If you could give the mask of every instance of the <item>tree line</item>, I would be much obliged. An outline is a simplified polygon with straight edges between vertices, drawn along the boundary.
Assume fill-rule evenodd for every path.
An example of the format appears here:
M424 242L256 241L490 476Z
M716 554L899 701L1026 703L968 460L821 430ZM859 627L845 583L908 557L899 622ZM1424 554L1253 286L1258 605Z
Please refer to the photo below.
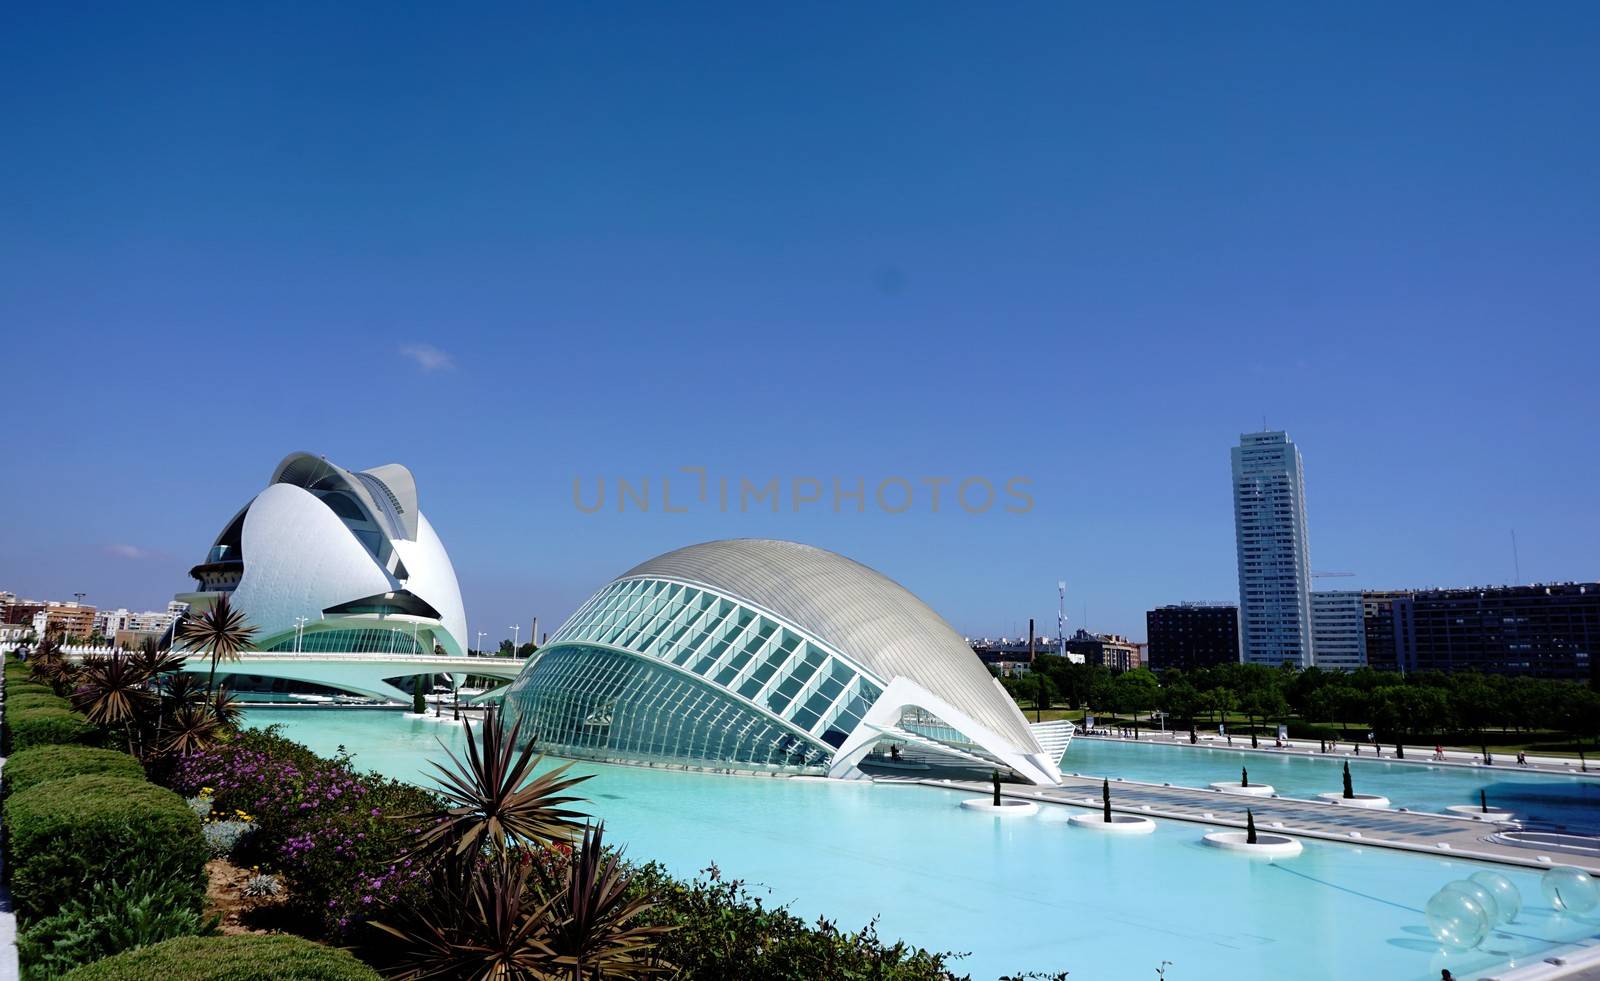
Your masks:
M1089 709L1137 719L1159 710L1168 716L1168 727L1185 728L1225 720L1230 713L1245 715L1249 727L1290 723L1292 737L1299 722L1302 737L1344 735L1345 726L1357 726L1384 742L1467 737L1482 744L1492 728L1505 734L1550 731L1569 733L1577 741L1600 739L1600 692L1581 682L1467 673L1419 672L1408 675L1368 668L1345 672L1232 663L1187 670L1169 667L1158 674L1143 668L1117 674L1102 666L1077 664L1057 655L1038 655L1030 673L1000 681L1027 711L1054 708ZM1307 730L1304 723L1331 723L1334 729Z

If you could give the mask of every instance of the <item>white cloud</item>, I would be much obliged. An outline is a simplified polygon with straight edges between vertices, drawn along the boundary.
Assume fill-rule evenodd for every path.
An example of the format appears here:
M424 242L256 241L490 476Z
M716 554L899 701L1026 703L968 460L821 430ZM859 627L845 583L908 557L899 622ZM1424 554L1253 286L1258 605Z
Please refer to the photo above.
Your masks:
M102 547L102 551L106 554L113 557L134 560L142 559L150 556L150 552L130 544L109 544Z
M414 362L425 372L453 369L455 365L453 358L447 353L428 344L415 343L405 345L400 348L400 354Z

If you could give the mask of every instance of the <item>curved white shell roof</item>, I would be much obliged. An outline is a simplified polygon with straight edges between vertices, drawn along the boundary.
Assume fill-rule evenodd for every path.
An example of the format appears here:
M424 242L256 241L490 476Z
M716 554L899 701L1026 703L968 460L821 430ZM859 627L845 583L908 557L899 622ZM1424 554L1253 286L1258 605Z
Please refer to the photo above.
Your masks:
M308 453L292 453L278 464L269 485L244 508L240 542L244 571L230 599L260 630L260 640L293 629L297 617L316 619L330 607L404 589L438 611L444 634L439 640L452 656L466 653L466 627L463 603L453 566L437 534L418 508L415 482L407 468L392 464L366 471L348 471ZM349 493L383 534L398 561L383 564L334 511L310 489Z
M1022 713L965 642L938 614L898 583L840 554L794 542L760 539L735 539L706 542L671 551L636 566L617 578L663 578L701 585L743 600L788 621L851 658L886 683L903 676L951 704L1028 753L1042 752Z

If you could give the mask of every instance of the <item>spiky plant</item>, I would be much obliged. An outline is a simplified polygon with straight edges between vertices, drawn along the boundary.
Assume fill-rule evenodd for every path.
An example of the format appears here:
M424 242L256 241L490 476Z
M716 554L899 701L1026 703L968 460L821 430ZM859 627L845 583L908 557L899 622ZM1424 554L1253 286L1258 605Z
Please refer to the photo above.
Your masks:
M56 636L52 634L41 642L29 662L31 675L36 679L48 685L59 695L65 695L71 692L74 687L77 669L67 658Z
M1103 818L1104 823L1112 823L1112 815L1110 802L1111 798L1108 779L1103 779L1102 796Z
M146 639L139 650L123 655L151 682L158 680L161 676L178 672L184 667L186 659L180 654L168 650L164 651L159 648L154 639Z
M564 807L584 799L565 792L590 776L565 777L571 763L534 776L543 756L536 757L533 740L519 751L520 719L507 731L492 706L479 726L467 726L467 748L464 760L444 746L451 765L434 762L445 806L435 811L404 816L404 820L422 819L428 826L418 835L413 852L420 858L448 854L462 859L485 851L500 852L514 846L542 845L572 838L585 814Z
M1247 807L1246 843L1253 845L1258 843L1257 838L1257 833L1252 810Z
M254 641L259 628L249 624L243 612L233 608L228 595L224 593L205 611L184 621L180 630L180 640L185 648L210 657L210 669L207 684L208 689L214 688L216 671L219 661L237 661L241 655Z
M540 981L557 976L556 955L548 939L555 899L542 897L530 884L530 867L519 851L511 850L480 858L466 866L444 861L433 867L424 900L393 907L369 924L390 938L378 954L389 962L388 976L400 979L461 979L465 981Z
M187 673L176 673L165 677L160 682L160 688L163 696L174 708L199 703L205 700L206 693L197 676Z
M1342 794L1344 799L1354 799L1353 785L1348 761L1343 764L1343 789Z
M163 751L181 756L208 748L215 745L221 730L209 706L191 703L177 707L166 722L165 742L162 746Z
M97 656L86 659L77 678L77 685L71 699L74 706L84 713L91 724L122 729L128 752L136 756L134 730L160 711L159 699L147 686L148 676L130 658Z
M630 876L625 873L619 852L607 853L603 847L603 825L584 831L583 842L569 865L566 887L556 909L557 915L549 933L549 942L555 953L560 975L578 981L588 978L635 977L658 970L650 958L658 939L667 928L641 924L638 919L655 905L646 897L628 898Z
M206 703L209 710L219 726L229 730L237 730L243 718L243 707L224 686L211 692Z
M1241 766L1241 787L1249 788L1248 773L1247 768Z

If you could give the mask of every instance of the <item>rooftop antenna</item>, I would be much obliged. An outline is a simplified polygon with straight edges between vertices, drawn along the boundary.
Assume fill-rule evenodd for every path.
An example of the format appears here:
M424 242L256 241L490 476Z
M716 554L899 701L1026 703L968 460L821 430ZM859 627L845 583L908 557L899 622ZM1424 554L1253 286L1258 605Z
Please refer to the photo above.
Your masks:
M1065 599L1066 581L1058 581L1058 632L1057 655L1065 659L1067 654L1065 645L1066 641L1065 634L1066 619L1065 612Z
M1513 552L1514 566L1514 585L1521 585L1520 566L1516 534L1513 528L1510 533Z

